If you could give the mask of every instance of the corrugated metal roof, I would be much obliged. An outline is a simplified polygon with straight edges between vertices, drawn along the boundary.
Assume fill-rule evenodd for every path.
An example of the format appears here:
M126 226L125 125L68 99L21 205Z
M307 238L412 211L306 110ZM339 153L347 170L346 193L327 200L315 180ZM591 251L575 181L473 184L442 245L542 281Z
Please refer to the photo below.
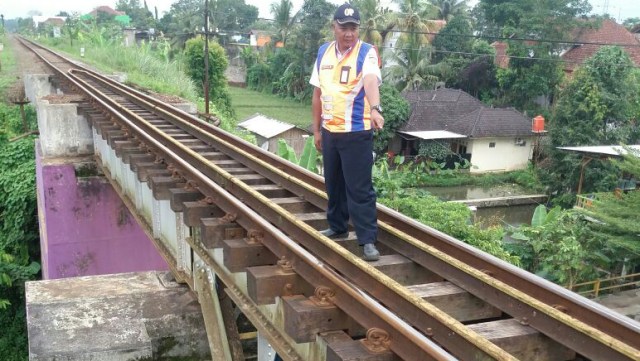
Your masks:
M267 117L261 114L256 114L246 120L238 124L238 126L263 137L269 139L287 131L295 127L295 125L291 124Z
M437 131L400 131L397 133L409 135L414 137L426 140L437 139L445 139L464 138L467 136L443 130Z
M620 156L620 154L627 154L626 150L621 146L581 146L577 147L557 147L559 149L577 152L585 154L599 155L616 156ZM628 147L634 150L640 154L640 145L630 145Z

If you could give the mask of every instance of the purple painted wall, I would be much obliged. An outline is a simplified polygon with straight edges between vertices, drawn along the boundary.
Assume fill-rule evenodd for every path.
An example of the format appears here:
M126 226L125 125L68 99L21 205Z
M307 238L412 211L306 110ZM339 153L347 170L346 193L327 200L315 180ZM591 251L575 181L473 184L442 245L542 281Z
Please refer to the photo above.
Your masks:
M39 143L36 143L36 170L42 258L43 279L52 279L79 276L158 270L168 270L167 265L107 180L103 177L77 178L73 164L44 164L40 151Z

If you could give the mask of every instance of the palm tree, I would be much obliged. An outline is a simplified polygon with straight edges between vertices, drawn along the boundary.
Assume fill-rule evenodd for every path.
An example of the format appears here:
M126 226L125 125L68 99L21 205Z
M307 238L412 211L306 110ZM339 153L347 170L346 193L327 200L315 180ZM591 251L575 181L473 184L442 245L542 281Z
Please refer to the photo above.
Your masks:
M363 41L374 45L380 49L386 37L386 36L393 27L389 21L390 17L389 16L390 12L389 8L383 8L380 3L380 0L354 0L350 3L355 7L359 9L362 22L360 26L360 36Z
M432 48L429 44L417 48L405 47L401 46L392 51L385 53L385 63L390 64L383 69L383 75L386 80L393 84L400 91L432 89L440 79L446 67L445 63L431 64L432 52Z
M394 17L390 21L400 33L394 50L385 52L385 62L386 66L383 70L383 75L386 80L393 84L401 91L412 89L414 90L431 88L439 79L444 69L444 64L432 64L432 56L433 50L429 43L431 34L436 30L436 24L428 19L430 6L421 0L399 0L400 13Z
M290 31L293 26L298 19L300 12L292 15L293 7L293 3L289 0L280 0L279 4L275 2L270 4L270 11L274 18L275 25L278 29L278 32L283 43L283 45L286 45L286 41Z
M467 0L428 0L429 5L437 12L437 19L448 21L453 16L458 15L464 13L467 9Z

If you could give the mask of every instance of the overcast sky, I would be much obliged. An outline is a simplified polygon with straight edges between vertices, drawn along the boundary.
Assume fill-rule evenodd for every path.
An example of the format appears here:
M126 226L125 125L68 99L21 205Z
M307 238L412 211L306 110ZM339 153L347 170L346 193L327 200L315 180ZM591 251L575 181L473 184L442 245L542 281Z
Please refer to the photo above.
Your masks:
M0 13L4 15L5 19L9 19L19 17L27 17L30 11L38 11L45 15L55 15L61 11L86 13L91 11L94 8L101 5L108 5L114 7L116 0L67 0L63 1L41 0L0 0ZM602 13L604 4L608 1L608 13L620 21L632 17L640 17L640 0L590 0L593 8L593 12L598 14ZM260 17L271 18L269 10L269 5L276 0L245 0L245 3L254 5L258 7L260 11ZM165 12L169 10L170 6L176 0L146 0L150 9L157 5L160 16ZM299 9L304 0L292 0L295 10ZM393 0L381 0L382 6L389 6ZM345 0L329 0L331 3L340 4ZM470 0L469 4L475 4L478 0Z

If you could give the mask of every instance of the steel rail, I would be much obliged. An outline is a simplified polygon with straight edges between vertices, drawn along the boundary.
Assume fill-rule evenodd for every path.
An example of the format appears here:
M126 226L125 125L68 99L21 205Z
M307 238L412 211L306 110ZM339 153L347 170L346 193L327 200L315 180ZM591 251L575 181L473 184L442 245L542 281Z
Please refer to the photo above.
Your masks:
M151 124L117 103L110 106L136 118L143 127L146 134L153 134L155 141L171 145L171 150L191 164L196 165L201 172L218 183L270 221L277 225L309 249L313 250L316 254L321 254L326 262L343 273L349 275L360 274L357 278L362 287L369 290L387 306L399 314L424 315L424 317L411 320L411 324L424 333L433 333L433 338L455 355L467 359L488 358L502 360L514 360L513 356L491 343L450 316L443 313L431 304L417 296L395 281L331 240L323 236L316 230L289 212L223 169L164 133ZM81 73L94 78L91 74L81 70L72 70L72 74ZM125 90L119 90L131 100L134 94L127 94ZM144 104L145 100L135 99L140 104ZM359 310L354 309L348 313L352 315ZM98 89L92 89L93 93L98 93ZM112 100L105 96L108 101ZM335 258L336 253L340 256Z
M407 217L405 217L387 209L385 211L385 207L379 206L384 211L382 215L389 214L392 222L387 222L393 224L397 228L399 228L398 225L404 225L408 230L405 229L404 233L414 236L410 233L417 233L417 237L413 237L416 243L420 244L424 242L418 241L419 237L424 236L424 233L436 233L434 234L428 234L438 240L442 238L449 242L444 243L451 243L454 249L459 249L459 252L452 252L450 253L457 254L461 253L463 257L457 256L458 260L463 259L465 255L470 251L464 248L469 248L469 246L458 241L452 238L442 234L437 234L440 232L435 232L431 229L427 227L409 219L402 219ZM522 282L522 278L528 279L528 278L532 278L531 282L535 284L540 282L540 279L536 277L531 277L531 275L504 262L496 259L483 253L480 258L480 262L477 259L477 255L474 255L473 262L467 262L468 264L479 263L484 262L498 267L499 270L506 268L507 272L507 275L509 275L513 278L515 274L517 282ZM572 303L576 304L580 304L585 299L579 298L573 300L571 299L577 297L566 297L569 296L573 296L572 294L561 288L552 284L550 285L555 286L556 290L554 287L547 291L553 294L560 294L560 298L566 302L568 300ZM297 173L297 178L303 178L311 177L314 182L311 182L317 189L322 182L316 177L311 175L304 171L300 172L298 169L294 169L294 172ZM476 278L480 279L484 277L488 279L484 280L488 282L493 280L491 278L497 279L496 274L491 270L486 267L484 268L477 268L483 270L492 276L487 276L487 274L482 274L476 275ZM195 124L196 123L198 127L206 129L210 132L220 133L216 128L211 127L196 120ZM264 154L258 151L258 152L262 159L266 159L270 161L276 161L276 164L281 163L280 159L275 158L268 154ZM538 301L534 299L528 302L538 308L543 308L543 306L548 306ZM558 308L565 307L566 311L570 311L570 308L565 306L561 304L556 304ZM242 145L243 141L240 140L231 136L232 140L234 140L238 143ZM606 311L604 315L606 319L610 319L611 314ZM518 273L524 273L527 277L517 278ZM594 305L588 304L580 306L591 308L593 308ZM637 336L637 332L632 331L630 336ZM632 323L631 322L630 327L632 329L637 326ZM611 341L612 340L600 339L601 342ZM477 253L477 250L472 249L472 253ZM511 286L516 286L522 283L516 283ZM567 322L574 322L570 318ZM562 313L559 315L555 315L562 318ZM595 314L597 314L599 310L596 310ZM631 354L634 356L637 354L633 353ZM221 135L225 135L227 134L221 133ZM561 293L569 293L564 295ZM160 108L164 107L162 104ZM290 169L289 172L293 172ZM507 267L504 267L506 263ZM510 267L513 270L509 270ZM542 286L548 286L547 284ZM481 296L481 294L475 294ZM616 340L613 340L615 344ZM541 305L536 304L541 303ZM193 119L190 120L193 122ZM438 249L436 246L436 250ZM631 350L632 352L635 350Z
M403 240L399 242L390 237L380 238L400 253L459 285L471 293L501 309L512 316L519 318L522 323L528 324L567 346L593 359L610 360L632 360L639 357L638 350L583 322L549 305L523 293L510 285L494 278L484 270L481 272L469 267L455 258L407 234L401 232L380 220L380 227L389 234L393 234ZM189 130L201 139L215 144L221 148L250 164L253 169L272 169L269 173L278 177L275 183L287 183L286 189L306 188L314 198L324 199L324 193L301 182L296 178L281 170L275 169L267 163L245 156L244 151L208 133L194 128ZM141 99L141 106L149 107L154 106ZM435 332L434 339L441 342L441 335ZM490 291L487 286L499 291L499 294ZM362 279L351 276L357 282L362 282ZM424 252L416 253L414 249L419 249ZM335 267L345 267L336 264L330 263ZM403 291L396 289L396 294ZM448 237L442 233L441 237ZM304 198L311 200L309 196Z
M345 310L353 309L350 315L357 314L356 309L362 306L369 310L374 310L373 314L367 312L368 317L355 318L362 325L373 324L369 327L385 325L395 337L396 348L392 346L393 351L407 360L418 355L436 360L448 360L452 358L426 337L416 331L408 324L370 298L365 297L364 293L350 284L341 276L305 251L301 246L279 231L260 215L249 209L238 199L228 192L220 185L212 180L211 176L204 170L215 167L207 159L171 138L165 135L153 125L139 116L121 106L97 89L86 83L79 88L95 99L114 116L130 129L151 148L170 159L169 163L186 174L186 179L196 182L200 191L214 200L214 204L228 212L241 212L243 216L239 216L236 221L249 228L257 227L281 244L285 245L289 251L302 259L333 284L336 290L340 290L350 297L348 301L336 295L335 303ZM226 180L240 187L249 187L219 167L216 171L222 173ZM402 339L410 340L411 344L403 344ZM298 262L296 270L305 268ZM82 80L75 78L77 86ZM354 306L354 299L359 305ZM137 124L130 120L135 119ZM350 255L349 251L343 250Z
M632 320L551 282L477 249L467 244L401 214L383 205L378 204L378 219L407 235L431 246L471 267L481 270L495 279L509 285L515 289L530 295L542 303L557 309L577 320L605 333L637 350L640 350L640 325ZM291 164L282 158L263 150L232 134L228 133L185 112L160 102L141 92L134 90L140 96L156 102L155 107L180 118L200 129L205 141L212 141L207 135L214 136L238 147L244 151L280 170L286 170L288 178L297 178L303 183L312 186L324 195L324 182L321 177L302 168ZM326 208L326 198L322 196L315 196L307 200L319 207ZM119 86L115 81L97 74L105 80ZM299 189L294 182L292 190Z
M322 254L326 262L362 285L394 311L399 314L425 315L410 322L424 333L433 333L432 337L452 352L466 358L473 357L480 352L497 359L512 359L511 355L469 329L461 323L424 300L388 276L374 268L369 264L326 237L321 236L319 232L240 180L173 139L165 136L150 123L146 131L155 132L166 141L171 143L173 150L180 149L179 155L191 158L191 164L200 163L198 168L202 170L208 167L214 172L204 172L210 177L248 204L293 236L301 243L318 254ZM250 167L253 169L272 168L268 163L257 161ZM225 143L227 151L237 155L243 152ZM136 99L139 105L151 106L141 99ZM279 170L273 170L285 178L287 174ZM299 183L298 179L292 178L288 181ZM343 257L333 257L333 253L338 253ZM84 71L75 70L71 73L79 73ZM130 96L134 95L121 90L125 94ZM219 146L222 139L214 143ZM313 187L311 191L318 192ZM466 347L460 348L461 343ZM83 73L92 77L90 73ZM306 186L301 183L297 186Z

